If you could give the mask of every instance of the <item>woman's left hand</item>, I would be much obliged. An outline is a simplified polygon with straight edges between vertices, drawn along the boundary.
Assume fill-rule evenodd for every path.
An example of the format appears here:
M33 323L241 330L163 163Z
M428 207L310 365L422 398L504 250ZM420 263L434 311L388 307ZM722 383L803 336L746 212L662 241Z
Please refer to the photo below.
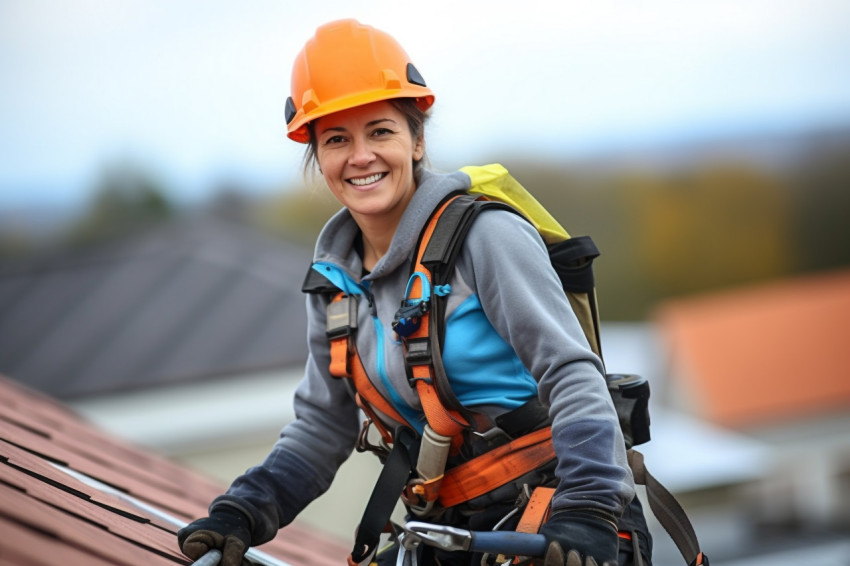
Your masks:
M549 540L549 546L543 564L547 566L616 566L619 542L616 526L610 521L591 512L575 511L565 511L552 515L539 531Z

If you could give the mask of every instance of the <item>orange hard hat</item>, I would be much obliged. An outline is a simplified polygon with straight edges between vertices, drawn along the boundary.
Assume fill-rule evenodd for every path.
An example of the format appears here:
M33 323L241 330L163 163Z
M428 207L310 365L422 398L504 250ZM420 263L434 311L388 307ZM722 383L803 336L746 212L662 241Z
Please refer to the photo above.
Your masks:
M297 55L292 72L291 96L286 101L286 119L289 138L302 143L310 142L306 124L322 116L372 102L405 97L414 98L419 109L426 110L434 103L434 96L400 44L388 34L352 19L333 21L320 27Z

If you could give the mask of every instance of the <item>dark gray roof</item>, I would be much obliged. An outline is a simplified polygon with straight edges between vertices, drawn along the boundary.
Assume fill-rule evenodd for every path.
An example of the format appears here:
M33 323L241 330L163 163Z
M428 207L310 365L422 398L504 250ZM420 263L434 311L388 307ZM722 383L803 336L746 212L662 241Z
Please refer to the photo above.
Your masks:
M65 254L25 266L0 266L0 372L62 399L228 375L301 363L306 357L304 298L300 288L311 259L310 250L266 237L241 226L207 218L164 225L85 253Z

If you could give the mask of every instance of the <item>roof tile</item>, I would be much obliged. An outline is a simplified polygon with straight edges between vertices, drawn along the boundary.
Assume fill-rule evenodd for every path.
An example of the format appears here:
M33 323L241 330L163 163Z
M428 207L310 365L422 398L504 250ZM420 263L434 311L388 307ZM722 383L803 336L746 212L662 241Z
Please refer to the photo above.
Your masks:
M10 566L157 565L189 564L176 545L177 526L205 514L208 503L224 488L204 476L148 451L135 447L92 426L55 401L0 376L0 530L5 534L0 539L0 563ZM295 523L282 530L278 537L259 549L291 565L327 565L344 563L348 550L347 544Z

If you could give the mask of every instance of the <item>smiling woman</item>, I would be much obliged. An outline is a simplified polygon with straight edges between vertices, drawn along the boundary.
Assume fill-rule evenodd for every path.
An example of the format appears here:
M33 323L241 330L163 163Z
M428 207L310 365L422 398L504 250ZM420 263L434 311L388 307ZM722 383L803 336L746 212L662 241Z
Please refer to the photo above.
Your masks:
M425 168L425 117L436 98L401 46L388 34L350 19L322 25L296 58L286 113L289 138L307 144L305 164L317 166L329 190L344 207L321 230L307 279L309 360L294 400L296 419L285 427L265 461L234 480L227 492L213 500L208 517L196 520L178 534L182 550L194 558L213 548L222 549L222 566L238 566L246 549L269 540L329 486L338 468L354 449L374 451L386 465L360 525L349 563L409 564L401 535L378 553L380 535L400 495L410 517L464 529L512 531L525 522L531 492L542 494L549 517L539 531L545 535L545 566L650 565L650 541L626 459L625 443L603 374L604 367L587 340L549 259L548 249L536 227L510 209L490 208L449 238L458 241L456 260L445 284L430 283L425 255L418 243L432 233L449 203L487 182L471 169L442 174ZM450 566L489 564L481 551L417 548L417 563ZM431 327L444 338L440 344L416 332ZM380 444L368 438L373 426L382 435ZM433 308L443 318L424 316ZM368 417L361 430L361 410Z
M414 165L422 159L424 152L424 136L414 138L403 114L387 101L381 101L342 111L316 119L315 144L318 164L329 189L341 204L347 208L361 230L364 249L364 267L370 270L387 251L397 226L415 190Z

